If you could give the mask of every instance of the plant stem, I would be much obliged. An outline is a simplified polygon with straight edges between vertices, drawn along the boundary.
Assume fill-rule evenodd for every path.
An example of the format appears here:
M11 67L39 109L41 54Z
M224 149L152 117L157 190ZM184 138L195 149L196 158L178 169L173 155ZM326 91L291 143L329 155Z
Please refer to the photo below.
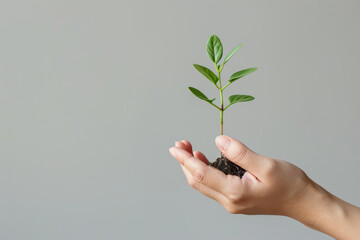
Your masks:
M219 83L219 87L220 99L220 134L223 135L223 116L224 108L223 99L223 95L222 93L223 91L221 83L221 73L222 67L219 71L217 64L215 64L216 72L217 70L219 81L218 79Z
M225 90L224 89L231 84L231 82L228 83L228 84L224 86L221 90Z
M211 102L209 102L209 103L219 110L222 110L220 108Z
M221 103L220 110L220 134L223 135L223 114L224 110L223 105L223 99L222 90L220 90L220 99Z
M218 74L219 87L220 99L220 131L220 135L223 135L223 116L224 108L223 99L223 95L222 93L224 89L222 89L221 80L221 72L223 68L223 66L219 69L216 63L215 64L215 68ZM221 157L224 157L224 155L220 151Z

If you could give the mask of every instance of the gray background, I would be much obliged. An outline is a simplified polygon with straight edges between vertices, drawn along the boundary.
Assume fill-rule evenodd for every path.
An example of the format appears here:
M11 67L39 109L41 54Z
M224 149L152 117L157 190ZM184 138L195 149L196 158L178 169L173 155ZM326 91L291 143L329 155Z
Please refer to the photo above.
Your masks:
M169 156L168 149L176 140L187 139L213 161L219 154L213 140L219 133L219 113L209 105L196 99L188 90L187 86L197 87L211 97L218 97L214 87L191 66L196 63L211 67L205 48L208 37L213 34L219 35L227 52L240 43L245 44L224 69L224 77L245 67L259 67L258 71L232 85L225 94L241 93L255 95L256 101L235 105L226 112L224 117L225 133L242 141L259 153L289 161L301 167L317 182L336 195L356 205L360 205L359 172L360 112L359 108L360 8L358 1L144 1L81 1L77 0L33 1L0 1L0 114L0 239L243 239L332 239L291 219L277 216L250 216L229 214L216 202L203 196L189 187L177 162Z

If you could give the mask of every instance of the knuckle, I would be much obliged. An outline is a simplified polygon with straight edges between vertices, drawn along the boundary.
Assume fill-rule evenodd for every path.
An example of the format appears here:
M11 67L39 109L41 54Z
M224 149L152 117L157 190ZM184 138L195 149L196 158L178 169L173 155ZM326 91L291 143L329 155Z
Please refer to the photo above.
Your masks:
M269 159L267 162L266 171L268 175L272 175L276 172L278 168L278 164L276 160L274 159Z
M188 180L188 183L192 188L197 189L198 184L197 183L193 178L192 178Z
M304 183L307 183L311 181L310 179L305 172L301 169L297 167L295 168L294 169L294 174L292 175L297 176L297 180L296 182L300 185L304 185Z
M201 168L200 169L196 169L196 171L194 173L193 177L195 181L195 182L199 183L203 182L203 181L205 177L205 170Z
M242 201L242 197L240 193L228 193L227 196L228 199L231 204L237 204L241 202Z
M231 214L238 214L239 212L237 208L235 206L231 205L227 205L226 207L225 205L225 209Z
M298 168L298 175L300 179L304 181L308 181L309 179L309 178L305 172L301 169Z

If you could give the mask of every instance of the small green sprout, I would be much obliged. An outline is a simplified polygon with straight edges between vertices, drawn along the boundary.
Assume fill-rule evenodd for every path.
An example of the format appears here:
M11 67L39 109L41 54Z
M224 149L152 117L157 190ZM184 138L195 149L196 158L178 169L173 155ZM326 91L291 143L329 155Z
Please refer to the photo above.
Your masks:
M239 102L245 102L254 100L254 97L249 95L233 95L229 97L229 104L224 108L223 91L231 84L237 80L257 70L257 68L250 68L246 69L233 73L225 86L222 86L221 73L225 65L230 59L242 46L242 44L239 45L230 52L224 59L222 64L219 64L223 54L223 48L222 44L220 40L216 35L212 35L209 39L207 43L207 53L210 59L214 64L217 75L209 69L203 66L195 64L193 66L203 75L213 83L215 87L219 90L220 96L220 107L214 104L213 102L216 98L210 99L204 94L199 90L193 87L189 87L189 90L197 97L207 102L213 106L220 111L220 134L223 135L223 112L227 109L232 105Z

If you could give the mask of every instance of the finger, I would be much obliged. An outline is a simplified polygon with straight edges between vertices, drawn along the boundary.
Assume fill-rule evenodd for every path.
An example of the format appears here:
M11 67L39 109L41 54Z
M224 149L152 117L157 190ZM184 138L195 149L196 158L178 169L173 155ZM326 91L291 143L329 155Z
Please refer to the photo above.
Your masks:
M199 151L194 151L193 154L195 158L197 158L202 161L206 164L207 164L208 166L209 162L205 155Z
M192 152L192 148L191 144L187 141L186 140L183 140L175 142L175 146L183 149L187 151L192 154L193 154Z
M186 140L181 140L179 143L179 141L174 144L176 145L174 146L179 147L185 150L186 150L190 153L194 154L192 155L194 156L208 165L209 163L209 162L204 154L203 154L199 151L195 151L192 153L192 147L190 143Z
M184 144L184 143L180 141L176 141L175 143L175 147L177 147L185 150L188 151L187 149L189 148Z
M247 170L241 179L243 183L244 186L249 185L246 183L256 183L260 182L259 179L248 171Z
M190 153L194 152L192 150L192 146L190 142L186 140L181 140L181 142L185 145L186 149L189 153Z
M196 151L192 152L192 146L189 141L185 140L180 140L182 141L177 141L175 144L176 147L179 147L183 149L189 151L187 152L191 153L197 158L202 161L206 164L207 164L208 166L209 162L205 155L200 152L201 151ZM194 155L197 154L196 156Z
M228 188L227 179L226 175L222 172L206 164L200 160L196 158L188 152L180 148L173 147L169 149L169 150L173 157L175 157L180 163L186 167L186 168L191 174L196 182L203 184L218 192L222 193L226 193Z
M182 165L180 165L187 179L189 185L198 191L206 196L211 198L220 203L220 204L224 203L226 199L225 198L222 194L200 183L197 183L193 178L190 172Z
M230 137L223 135L221 135L216 138L216 145L227 158L234 163L249 171L261 180L262 176L268 171L269 165L271 163L271 159L258 154L249 149L245 145L238 141Z

